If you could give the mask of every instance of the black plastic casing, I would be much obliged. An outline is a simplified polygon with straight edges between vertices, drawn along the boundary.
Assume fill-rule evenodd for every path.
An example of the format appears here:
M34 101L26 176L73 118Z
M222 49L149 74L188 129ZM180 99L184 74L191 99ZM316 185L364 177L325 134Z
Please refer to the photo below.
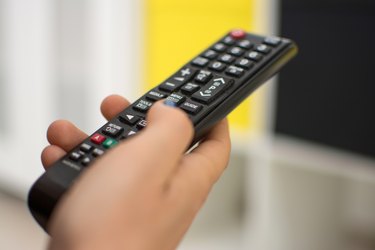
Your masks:
M195 128L195 135L191 145L194 145L204 138L205 134L219 121L225 117L245 99L267 80L275 74L291 59L297 54L298 49L294 42L288 39L281 39L281 44L276 47L273 52L265 56L262 63L257 63L255 67L247 72L242 78L236 79L230 88L226 89L223 94L207 106L196 116L190 116ZM48 232L48 223L56 206L61 198L73 184L85 169L74 163L67 161L64 156L45 172L33 185L30 190L28 198L28 203L31 213L44 230ZM247 34L247 38L261 44L265 37L249 34ZM186 66L200 70L208 67L196 67L189 62ZM222 76L229 77L223 74L214 74L218 77ZM109 122L118 123L115 119ZM84 142L88 142L91 138L87 138ZM130 106L121 114L133 106ZM101 131L103 127L97 131ZM78 149L76 147L73 151ZM223 38L218 41L222 41Z

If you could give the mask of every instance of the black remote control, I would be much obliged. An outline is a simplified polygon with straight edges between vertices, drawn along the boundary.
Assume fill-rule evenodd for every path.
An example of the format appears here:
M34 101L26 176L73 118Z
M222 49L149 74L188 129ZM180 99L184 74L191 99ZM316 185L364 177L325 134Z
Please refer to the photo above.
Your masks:
M28 203L31 212L37 221L45 230L49 219L58 201L81 173L87 167L99 157L122 140L135 135L148 125L145 118L147 112L154 102L165 98L165 103L182 109L188 114L194 125L195 131L193 145L200 140L210 128L226 116L258 87L277 72L293 57L297 54L297 47L291 40L277 37L262 37L257 35L249 34L242 30L233 30L183 67L176 73L139 99L98 130L52 166L36 181L29 192Z

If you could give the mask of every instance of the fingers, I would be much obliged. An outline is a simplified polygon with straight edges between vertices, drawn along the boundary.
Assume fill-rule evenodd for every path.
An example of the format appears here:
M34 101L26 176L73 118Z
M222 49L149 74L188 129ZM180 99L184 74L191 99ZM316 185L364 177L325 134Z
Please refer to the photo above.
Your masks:
M187 162L200 160L207 161L208 166L212 166L212 169L208 168L201 170L211 179L212 183L216 182L219 177L226 167L228 163L231 149L231 144L229 132L229 128L227 118L217 124L210 132L205 139L191 154L186 157Z
M145 131L144 136L147 140L152 150L158 149L167 156L162 158L170 158L171 162L176 162L176 160L181 158L181 157L187 149L191 142L193 137L193 127L191 122L187 115L182 110L164 105L162 102L157 102L150 111L147 117L148 123L148 127Z
M103 101L101 105L101 111L103 115L107 120L111 120L114 117L124 109L130 105L130 104L127 100L120 96L116 95L112 95L107 97L103 100Z
M190 190L189 192L192 199L197 199L197 196L201 198L200 202L203 202L209 191L213 185L218 179L223 172L227 165L229 160L231 146L229 132L228 123L226 119L216 125L211 131L203 142L190 154L185 156L182 163L182 166L176 176L176 185L184 185L186 189ZM194 193L190 191L194 189Z
M152 107L148 113L147 118L147 127L139 134L115 148L113 154L116 154L117 156L112 155L113 159L118 159L118 164L130 166L129 161L133 161L138 164L132 164L139 170L146 169L147 174L157 175L163 179L171 173L177 166L187 148L191 142L193 134L193 129L192 124L187 115L179 109L166 106L161 102L157 102Z
M69 151L72 149L86 138L87 138L87 135L71 123L68 121L63 120L60 120L53 122L49 127L47 131L47 139L51 145L55 145L59 147L63 150L65 151Z
M45 148L42 153L41 156L42 163L44 168L46 169L59 159L65 155L66 153L63 149L59 147L54 145L50 145Z

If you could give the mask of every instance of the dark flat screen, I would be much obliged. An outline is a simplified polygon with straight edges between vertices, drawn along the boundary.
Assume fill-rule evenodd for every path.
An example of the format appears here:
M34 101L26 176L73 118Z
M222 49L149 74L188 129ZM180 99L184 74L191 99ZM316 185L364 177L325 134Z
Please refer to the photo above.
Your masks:
M284 0L281 4L281 34L296 41L300 49L299 55L284 69L280 75L277 93L277 117L275 127L276 133L287 135L323 144L372 157L375 157L375 1L351 0L340 1Z

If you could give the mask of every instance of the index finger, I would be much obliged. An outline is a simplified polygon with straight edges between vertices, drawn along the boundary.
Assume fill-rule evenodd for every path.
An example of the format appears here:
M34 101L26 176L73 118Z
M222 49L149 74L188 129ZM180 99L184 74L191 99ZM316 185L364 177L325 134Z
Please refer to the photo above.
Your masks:
M204 185L212 186L218 179L228 164L231 147L229 132L228 121L225 119L217 124L211 131L203 142L191 153L185 156L181 170L179 174L181 178L193 178L190 180L196 184L200 181Z

